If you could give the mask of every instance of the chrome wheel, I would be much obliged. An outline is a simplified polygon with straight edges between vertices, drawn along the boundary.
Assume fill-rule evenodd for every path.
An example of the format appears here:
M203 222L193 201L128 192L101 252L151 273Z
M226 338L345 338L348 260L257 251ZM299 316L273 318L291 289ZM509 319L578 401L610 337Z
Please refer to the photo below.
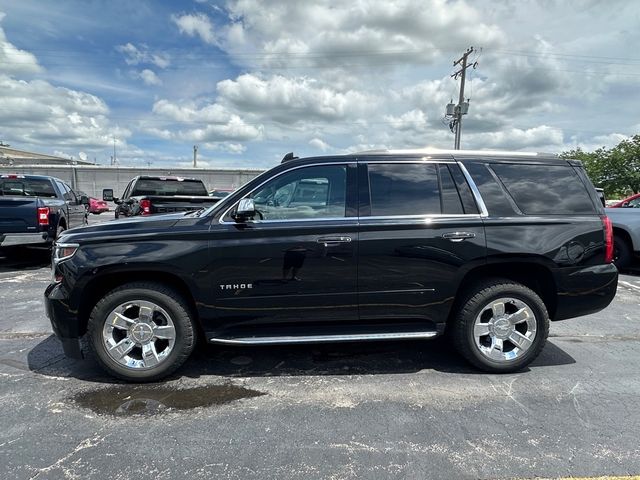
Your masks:
M536 318L531 307L521 300L513 298L500 298L490 302L482 309L474 321L473 334L476 346L482 355L491 360L498 362L508 362L522 357L530 348L533 344L536 336Z
M111 311L107 317L102 332L102 338L107 355L119 364L132 369L147 369L155 367L167 359L175 344L176 334L174 323L167 311L153 302L140 300L134 300L123 303Z

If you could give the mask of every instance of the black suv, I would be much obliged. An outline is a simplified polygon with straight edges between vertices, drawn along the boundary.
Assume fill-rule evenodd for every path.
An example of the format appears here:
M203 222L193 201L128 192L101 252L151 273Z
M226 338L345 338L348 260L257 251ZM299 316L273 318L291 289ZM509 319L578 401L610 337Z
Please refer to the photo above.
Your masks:
M86 347L112 375L132 381L155 381L174 371L189 357L198 338L217 344L252 345L432 338L448 332L457 350L476 367L490 372L511 372L525 367L541 352L548 334L549 322L597 312L611 303L617 288L617 271L612 262L612 230L596 192L579 162L546 155L490 152L378 151L333 157L290 159L256 178L207 210L131 219L78 229L64 234L57 242L53 257L54 281L45 291L47 312L68 356L81 358Z

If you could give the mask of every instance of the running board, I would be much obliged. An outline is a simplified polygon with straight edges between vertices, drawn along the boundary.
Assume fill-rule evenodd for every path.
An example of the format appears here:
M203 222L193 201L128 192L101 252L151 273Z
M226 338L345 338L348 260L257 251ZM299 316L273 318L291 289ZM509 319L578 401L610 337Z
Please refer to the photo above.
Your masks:
M411 339L426 339L438 336L437 331L416 331L412 332L370 333L339 334L331 335L312 335L304 336L300 335L288 336L265 336L245 337L223 338L213 337L209 339L210 343L234 345L266 345L328 343L341 342L368 341L402 340Z

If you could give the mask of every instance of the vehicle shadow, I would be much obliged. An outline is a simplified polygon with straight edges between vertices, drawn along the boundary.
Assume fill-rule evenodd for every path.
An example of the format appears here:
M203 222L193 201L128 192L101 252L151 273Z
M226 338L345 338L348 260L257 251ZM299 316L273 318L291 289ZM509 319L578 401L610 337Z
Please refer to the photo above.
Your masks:
M184 377L197 378L205 376L217 376L231 378L294 376L380 375L415 373L425 370L433 370L446 373L472 375L486 375L472 367L450 347L446 338L427 341L404 341L367 343L279 346L233 347L207 345L199 347L189 361L168 380ZM50 336L34 347L28 354L28 368L35 373L48 376L71 377L90 382L105 383L122 383L103 372L94 360L76 361L64 357L60 343L54 336ZM525 371L539 367L564 365L576 363L572 357L549 340L540 356Z
M51 265L51 250L45 247L39 248L14 247L8 248L0 249L0 273L5 272L9 272L40 269Z

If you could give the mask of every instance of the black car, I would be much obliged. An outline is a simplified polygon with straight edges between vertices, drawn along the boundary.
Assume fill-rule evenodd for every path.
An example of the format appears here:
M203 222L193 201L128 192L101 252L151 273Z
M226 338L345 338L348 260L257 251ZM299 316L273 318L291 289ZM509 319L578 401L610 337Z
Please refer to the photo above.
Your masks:
M117 377L133 381L155 381L174 371L189 357L197 340L227 345L264 345L434 338L449 332L456 349L477 368L492 372L513 372L526 366L543 350L550 322L598 312L611 302L616 292L618 272L612 262L612 230L596 192L578 161L536 154L503 154L483 152L385 151L338 156L289 160L256 178L206 211L130 219L77 230L58 239L53 261L55 281L45 290L47 312L68 356L82 357L81 336L104 368Z

